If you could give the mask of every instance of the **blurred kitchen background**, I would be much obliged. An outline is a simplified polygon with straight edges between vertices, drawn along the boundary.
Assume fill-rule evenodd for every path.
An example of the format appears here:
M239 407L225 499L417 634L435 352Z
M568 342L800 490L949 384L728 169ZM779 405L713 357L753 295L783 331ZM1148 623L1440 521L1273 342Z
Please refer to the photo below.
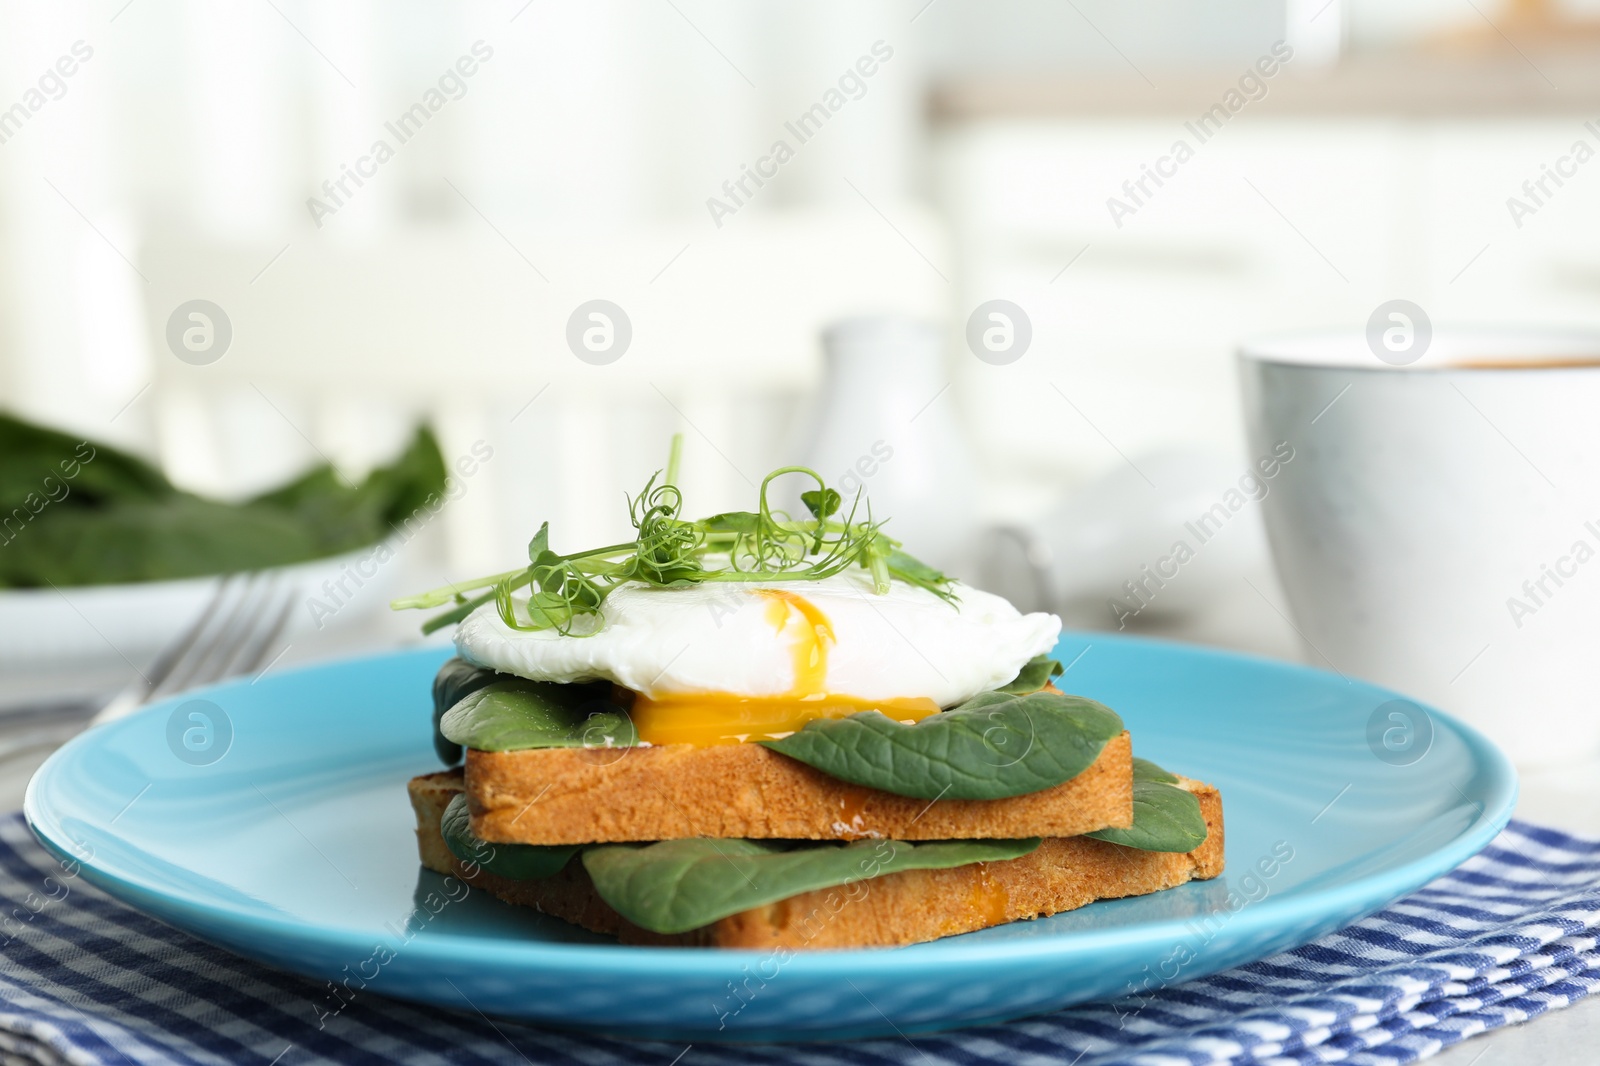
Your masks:
M670 433L686 433L684 489L696 513L749 506L767 468L802 460L869 496L912 550L1082 627L1126 629L1299 658L1252 500L1183 577L1131 618L1107 602L1248 471L1232 353L1241 337L1281 328L1363 323L1380 302L1405 297L1439 320L1600 325L1600 164L1579 163L1519 218L1506 205L1582 140L1599 146L1600 4L1597 0L1253 0L1202 6L1180 0L524 3L111 0L92 4L11 3L1 9L0 144L0 408L152 457L180 486L231 499L268 488L321 459L352 480L396 452L418 419L433 423L448 462L489 449L446 506L322 629L306 588L283 663L416 638L417 617L384 612L389 595L514 565L544 518L559 549L612 540L627 529L623 498L663 463ZM110 692L160 649L153 632L108 640L111 622L69 601L85 654L69 672L36 652L4 661L0 704ZM168 342L169 318L193 299L221 308L232 338L213 362L186 362ZM632 338L614 361L578 357L567 342L569 317L593 299L624 312ZM983 359L968 342L969 318L992 299L1020 308L1030 337L1020 356ZM863 343L885 352L874 369L852 355Z

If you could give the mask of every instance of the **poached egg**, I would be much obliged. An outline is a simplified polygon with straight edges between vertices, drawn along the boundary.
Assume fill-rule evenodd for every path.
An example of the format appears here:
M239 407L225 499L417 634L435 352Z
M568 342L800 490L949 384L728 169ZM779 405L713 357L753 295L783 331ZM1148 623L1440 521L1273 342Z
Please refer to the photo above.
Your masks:
M886 594L877 594L866 571L852 570L819 581L705 582L677 589L625 583L607 595L596 618L581 619L573 633L515 630L505 624L491 603L479 608L458 625L455 641L460 656L481 666L533 680L567 683L604 680L635 693L630 711L642 742L718 744L780 737L819 717L843 717L871 708L908 723L1012 681L1025 663L1055 646L1062 625L1056 615L1022 614L1002 597L957 584L953 604L926 590L894 580Z

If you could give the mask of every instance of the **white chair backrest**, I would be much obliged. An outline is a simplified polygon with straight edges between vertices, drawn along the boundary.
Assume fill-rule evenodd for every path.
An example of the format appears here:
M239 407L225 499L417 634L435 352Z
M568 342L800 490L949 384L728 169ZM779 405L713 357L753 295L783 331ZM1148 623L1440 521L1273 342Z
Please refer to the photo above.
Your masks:
M906 243L942 262L946 244L935 222L901 207L895 229L870 212L747 213L718 230L707 223L662 227L620 238L505 239L487 228L401 231L349 245L306 235L273 246L173 240L148 245L141 255L156 375L152 398L162 459L175 478L198 489L239 492L271 485L319 454L351 477L387 457L418 418L434 423L448 462L470 454L481 440L496 454L471 475L469 489L445 511L450 566L497 565L547 517L559 546L627 530L620 497L660 465L669 433L686 433L685 489L696 512L749 504L749 484L778 455L792 410L818 377L817 335L828 322L850 314L884 312L943 317L949 287ZM568 321L580 305L599 298L619 306L632 327L625 354L605 366L578 358L567 343ZM169 321L203 349L205 322L178 310L194 299L220 306L231 334L227 350L211 362L223 324L212 321L211 351L177 353L169 342Z

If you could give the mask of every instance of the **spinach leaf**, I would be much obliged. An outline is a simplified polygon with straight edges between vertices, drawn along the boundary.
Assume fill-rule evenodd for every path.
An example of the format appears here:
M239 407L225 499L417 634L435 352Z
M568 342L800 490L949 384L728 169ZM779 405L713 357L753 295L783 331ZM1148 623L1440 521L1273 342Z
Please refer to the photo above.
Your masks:
M1027 794L1060 784L1082 773L1098 758L1106 743L1123 731L1122 720L1105 706L1081 697L1041 692L1020 696L989 691L951 710L934 714L913 725L904 725L872 710L842 719L815 719L788 737L759 743L841 780L905 796L929 799L995 799Z
M447 473L435 439L426 428L420 428L407 448L393 463L373 470L359 485L346 485L324 464L278 489L239 503L210 500L177 489L150 463L114 448L0 414L0 516L10 521L0 533L0 587L70 586L163 580L258 569L329 556L378 543L400 528L408 533L437 510Z
M489 843L473 834L470 827L470 814L466 796L458 793L448 804L441 821L441 834L450 852L463 862L473 863L485 871L513 880L543 879L559 873L582 845L537 845Z
M136 582L213 574L299 562L319 555L317 540L293 517L273 509L224 504L184 494L161 500L124 500L105 507L69 507L73 497L47 507L0 552L0 586L41 587Z
M748 909L783 900L807 891L842 886L903 870L936 869L1017 858L1036 850L1041 840L969 840L940 842L858 841L848 844L698 838L666 841L647 845L617 844L589 845L581 857L600 897L629 921L645 929L664 934L684 932Z
M313 468L284 486L255 498L249 503L254 508L269 509L300 526L321 553L334 555L348 545L362 543L360 531L384 526L383 520L375 501L368 495L346 487L331 467L323 465Z
M1151 761L1137 757L1133 757L1134 781L1175 785L1179 783L1180 778Z
M382 539L397 528L408 533L437 510L448 474L434 437L426 427L420 427L405 450L391 464L373 469L358 485L347 486L329 465L319 465L285 486L250 500L251 505L274 508L298 521L314 541L317 555L339 554Z
M177 491L154 466L126 452L0 413L0 511L9 516L15 508L27 506L28 498L51 499L50 505L81 506L117 499L159 499L177 495Z
M390 463L374 468L357 488L357 492L372 512L379 516L385 533L410 521L424 520L440 508L450 474L435 436L426 424L418 427L406 448ZM359 534L366 541L375 539L370 531Z
M1208 832L1197 797L1177 784L1178 778L1148 760L1134 758L1133 791L1134 825L1126 829L1107 829L1087 834L1092 837L1142 850L1165 852L1189 852L1200 846L1207 839Z
M441 720L446 712L464 697L498 680L501 676L495 671L480 667L456 656L445 663L436 676L432 686L433 708L433 741L436 753L446 766L453 766L461 760L463 752L461 745L447 740L440 731Z
M1057 661L1044 654L1033 658L1023 666L1017 677L996 691L1018 695L1023 695L1041 690L1055 677L1064 673L1064 667Z
M452 706L442 717L439 731L449 742L484 751L500 752L533 748L632 747L638 743L633 722L625 712L604 698L610 688L609 683L581 684L559 684L506 676L471 692Z

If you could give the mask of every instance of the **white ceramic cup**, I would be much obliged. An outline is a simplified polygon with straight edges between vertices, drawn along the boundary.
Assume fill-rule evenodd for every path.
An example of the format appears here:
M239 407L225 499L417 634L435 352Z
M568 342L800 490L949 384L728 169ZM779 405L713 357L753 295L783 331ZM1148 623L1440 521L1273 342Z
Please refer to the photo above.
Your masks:
M1487 733L1523 767L1583 761L1600 752L1600 332L1438 327L1421 358L1396 366L1397 356L1359 330L1275 336L1247 344L1238 355L1252 453L1287 440L1296 452L1262 506L1272 554L1310 662L1387 686L1455 713Z

